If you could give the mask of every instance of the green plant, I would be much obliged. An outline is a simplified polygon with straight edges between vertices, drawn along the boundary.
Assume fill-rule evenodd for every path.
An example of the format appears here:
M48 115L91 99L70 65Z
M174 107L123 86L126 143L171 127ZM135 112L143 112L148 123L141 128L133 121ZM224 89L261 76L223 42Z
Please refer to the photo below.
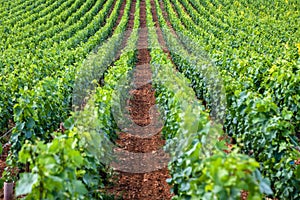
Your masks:
M238 141L238 144L243 152L253 157L260 162L262 175L271 180L271 185L274 190L274 195L283 198L297 198L299 183L297 166L288 164L299 157L299 153L293 149L298 147L296 132L299 126L297 112L299 106L296 102L298 88L295 84L299 85L299 75L291 72L297 70L295 52L294 47L283 50L285 55L291 59L283 62L280 51L267 51L282 42L274 37L270 40L261 39L262 37L267 35L270 29L269 24L273 24L273 21L262 21L258 18L257 28L250 26L245 26L253 20L239 14L240 21L235 21L232 16L240 11L255 16L251 11L242 6L232 8L233 3L228 3L222 10L231 9L231 12L222 12L208 1L197 2L182 0L164 0L164 7L168 15L166 18L163 14L157 2L156 6L160 24L163 28L164 37L171 52L172 60L184 75L191 80L191 84L198 98L206 102L209 109L215 106L209 96L216 97L214 88L210 87L210 83L207 79L207 72L202 70L201 66L208 64L204 62L195 62L192 58L191 51L198 55L204 49L214 61L216 70L223 82L227 105L226 120L224 126L226 132ZM166 23L168 18L179 39L172 37L172 33ZM251 35L251 31L258 30L261 35L260 39ZM214 16L218 16L229 21L219 20ZM285 9L293 9L294 3ZM295 41L295 35L291 35L291 40ZM286 187L283 187L282 180L285 180ZM247 6L253 3L244 2ZM286 96L292 96L288 101ZM234 29L233 25L241 28ZM286 81L284 77L288 78L291 81ZM269 20L272 16L265 16ZM284 76L281 70L286 71ZM275 7L280 9L280 4ZM265 45L260 45L263 40ZM251 41L250 44L244 41ZM268 44L272 47L267 48Z
M1 178L4 182L11 183L16 181L17 180L18 170L17 168L9 166L5 167L5 168L2 174L2 178Z
M105 79L105 84L103 88L96 86L95 92L90 95L84 107L72 114L63 124L63 132L54 132L50 135L52 139L50 142L40 141L32 142L28 139L19 153L19 162L24 163L30 163L30 168L31 172L22 174L20 179L17 184L16 195L27 194L26 198L55 199L96 199L111 198L101 192L101 189L109 176L110 170L107 166L108 162L112 160L111 153L112 149L109 145L113 140L116 127L111 111L112 97L118 84L132 67L135 59L135 48L138 37L138 29L135 29L129 39L131 45L126 49L122 53L119 60L108 70ZM89 70L93 69L93 65L105 64L105 66L111 63L117 51L116 47L120 44L122 37L115 35L102 46L98 50L99 58L94 62L86 62L85 69ZM124 34L117 32L126 27L130 6L130 1L126 3L125 14L120 23L121 24L116 31L117 34ZM137 14L135 18L135 27L139 27L139 15ZM91 84L95 84L94 80ZM139 6L138 0L137 7Z
M163 131L166 140L166 148L169 152L171 156L169 167L171 178L167 180L173 187L174 199L223 199L227 198L232 199L239 199L241 190L246 190L251 191L250 199L262 199L262 193L271 194L272 192L267 181L256 178L254 172L259 168L259 164L253 159L246 155L240 154L237 149L228 154L223 151L227 149L224 143L218 140L223 134L220 126L210 121L209 114L200 101L194 98L195 94L191 87L189 87L190 81L185 78L182 74L175 71L172 63L167 56L160 48L151 49L151 65L153 73L153 82L156 90L156 94L158 103L162 109L161 112L165 113L165 125ZM155 29L153 29L153 20L151 16L151 5L149 0L146 1L147 13L147 22L149 33L149 43L156 47L159 45ZM155 0L155 5L159 7L159 2Z
M51 143L37 142L35 146L27 142L23 147L19 154L21 164L22 163L30 162L31 173L21 173L20 179L17 183L16 192L17 196L26 194L27 199L71 199L81 199L88 191L82 181L77 179L78 174L84 174L84 171L79 169L84 166L84 159L81 155L81 153L78 149L78 140L74 138L70 138L66 135L60 135L54 139Z

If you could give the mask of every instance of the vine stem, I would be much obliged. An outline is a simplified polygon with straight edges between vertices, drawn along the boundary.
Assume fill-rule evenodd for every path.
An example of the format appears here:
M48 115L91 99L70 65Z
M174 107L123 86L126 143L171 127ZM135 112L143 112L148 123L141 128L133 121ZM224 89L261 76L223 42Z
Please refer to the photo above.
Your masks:
M14 128L15 127L12 128L0 137L0 139L4 138L4 137L10 133L11 133Z

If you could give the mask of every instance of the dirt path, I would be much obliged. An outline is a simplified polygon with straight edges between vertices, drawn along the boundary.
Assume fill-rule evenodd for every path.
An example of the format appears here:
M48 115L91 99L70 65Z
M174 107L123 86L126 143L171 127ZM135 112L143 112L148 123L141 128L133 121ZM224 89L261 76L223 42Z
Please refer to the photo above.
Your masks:
M154 107L155 103L154 89L152 88L151 81L152 75L150 67L150 53L147 48L148 45L147 40L148 34L146 24L146 8L145 1L142 0L140 4L140 22L141 30L139 34L137 61L133 76L133 80L135 87L130 92L131 97L127 105L131 120L139 127L128 131L119 133L119 138L117 141L121 151L127 152L121 162L117 163L115 167L117 169L123 168L118 172L114 186L107 191L126 200L139 199L154 200L171 199L170 186L166 183L166 179L170 177L166 165L168 156L161 150L165 143L162 139L161 132L162 125L157 121L159 113Z

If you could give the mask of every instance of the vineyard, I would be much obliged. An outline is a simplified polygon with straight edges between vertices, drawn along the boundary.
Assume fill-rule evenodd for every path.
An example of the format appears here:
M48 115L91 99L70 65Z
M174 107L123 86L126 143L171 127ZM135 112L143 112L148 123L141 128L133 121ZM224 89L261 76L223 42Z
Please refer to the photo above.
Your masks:
M243 199L293 200L300 199L300 2L296 0L129 0L0 0L0 189L0 196L6 200L21 199L192 199L208 200Z

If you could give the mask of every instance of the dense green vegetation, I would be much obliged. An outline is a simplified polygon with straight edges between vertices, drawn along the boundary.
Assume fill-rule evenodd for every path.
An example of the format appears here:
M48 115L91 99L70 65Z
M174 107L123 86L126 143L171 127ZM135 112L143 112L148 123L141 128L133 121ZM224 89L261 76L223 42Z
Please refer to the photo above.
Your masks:
M290 164L299 157L299 152L292 147L298 147L298 139L295 135L299 129L299 67L299 53L297 49L297 41L300 35L297 29L299 16L299 11L294 11L297 7L296 2L291 2L286 5L275 4L276 8L269 15L261 16L236 2L232 4L220 3L219 7L224 11L223 21L229 21L222 24L222 28L209 22L210 17L199 16L200 10L206 6L194 2L193 6L186 1L172 1L165 0L164 4L173 28L178 31L187 50L195 51L191 42L198 44L206 50L214 60L225 86L227 102L226 120L224 126L227 133L237 140L238 144L246 154L250 155L260 162L263 174L270 179L277 195L282 198L292 197L297 198L299 194L298 166ZM205 86L210 83L202 83L197 80L203 72L194 68L188 70L188 65L179 65L180 69L191 80L198 97L209 103L212 100L204 98L211 96L209 88L205 90ZM284 11L279 20L287 20L291 23L284 24L276 19L276 13ZM180 43L173 47L175 54ZM292 33L283 31L292 29L296 31ZM271 37L271 32L279 38ZM192 39L187 41L184 37L188 37ZM182 58L185 52L180 51ZM283 180L287 186L283 187ZM273 47L279 48L276 52ZM198 7L199 13L194 9ZM211 15L217 15L213 11ZM285 51L280 51L281 47ZM194 16L193 20L190 16Z
M300 159L299 146L300 120L300 5L298 0L255 1L241 0L145 0L148 48L151 56L152 83L156 91L156 98L165 122L162 134L166 141L165 150L170 153L169 171L172 178L167 180L173 187L174 199L233 199L239 199L241 190L249 192L248 199L261 199L267 197L283 199L300 199L300 166L296 161ZM113 114L115 97L121 97L120 90L128 88L133 79L130 75L136 64L137 44L140 32L140 0L49 0L18 0L8 1L0 0L0 136L10 134L11 149L7 162L11 167L17 167L26 172L12 178L8 168L3 176L5 180L17 179L16 195L28 194L27 199L106 199L104 187L111 170L103 158L110 160L111 147L107 144L113 143L119 128ZM125 47L121 47L131 14L134 15L134 23ZM164 40L168 50L163 48L160 40ZM135 12L129 13L134 4Z

